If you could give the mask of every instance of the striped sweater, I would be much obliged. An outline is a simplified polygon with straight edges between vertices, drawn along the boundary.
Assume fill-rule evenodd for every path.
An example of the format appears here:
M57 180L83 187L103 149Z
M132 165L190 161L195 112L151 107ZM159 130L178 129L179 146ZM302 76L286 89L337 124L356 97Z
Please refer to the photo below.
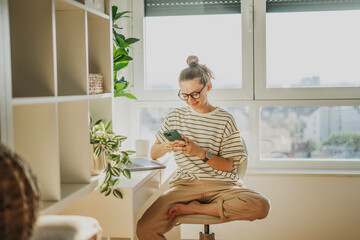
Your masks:
M236 173L237 167L240 164L247 158L235 121L231 114L223 109L218 107L210 113L199 113L194 111L190 106L173 109L167 116L159 130L156 133L157 141L164 142L166 138L163 134L164 130L176 129L182 135L187 137L199 146L215 155L225 158L234 158L234 164L231 172L227 172L214 169L197 156L193 156L177 152L174 152L175 159L178 167L175 175L169 184L175 183L178 179L184 179L217 180L231 182L241 187L244 183L238 178Z

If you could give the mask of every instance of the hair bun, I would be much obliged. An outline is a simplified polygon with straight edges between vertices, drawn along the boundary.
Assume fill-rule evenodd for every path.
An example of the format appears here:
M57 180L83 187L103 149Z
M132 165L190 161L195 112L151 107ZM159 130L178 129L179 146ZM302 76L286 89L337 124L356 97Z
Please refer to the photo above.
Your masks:
M187 64L191 67L197 66L199 62L199 58L196 56L192 55L188 57L187 60Z

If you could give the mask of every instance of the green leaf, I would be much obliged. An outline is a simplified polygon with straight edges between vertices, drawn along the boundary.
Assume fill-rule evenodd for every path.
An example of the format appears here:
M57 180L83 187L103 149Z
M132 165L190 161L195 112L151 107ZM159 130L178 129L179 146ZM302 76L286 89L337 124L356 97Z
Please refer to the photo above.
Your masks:
M93 157L95 161L99 156L101 153L102 149L101 145L99 145L95 147L93 151Z
M123 48L129 47L128 46L128 45L123 38L121 38L118 34L115 38L115 41L118 47Z
M118 71L127 67L128 65L128 61L124 61L126 62L118 62L114 63L114 71Z
M105 196L108 196L111 192L111 188L110 188L105 192Z
M128 44L128 45L133 44L139 41L141 39L133 38L129 38L124 41Z
M122 91L124 89L125 85L124 83L116 83L115 86L115 90L118 91Z
M116 13L114 20L116 21L118 19L122 17L128 17L123 15L126 15L124 14L131 13L131 11L123 11L125 12Z
M111 184L112 186L116 186L118 184L119 180L120 179L116 179L112 181L111 180Z
M118 168L112 167L110 170L112 174L112 175L117 176L119 177L121 174L120 170Z
M123 96L129 98L129 99L133 99L137 100L137 99L133 94L126 92L116 92L114 95L115 97L119 97Z
M114 25L112 27L116 29L120 29L118 30L124 29L120 27L116 24L112 24Z
M123 198L122 194L118 189L114 189L113 191L113 195L118 198L122 199Z
M129 151L125 151L130 155L137 153L134 151L128 150Z
M110 185L106 182L104 182L101 187L100 189L100 193L102 193L106 191L107 189L108 191L108 186Z
M124 169L123 171L123 175L129 179L131 179L131 174L129 169Z
M112 6L112 20L114 23L115 18L118 8L117 6Z
M99 125L101 121L102 123L103 119L101 119L97 121L94 125L95 127L95 125Z
M106 123L105 127L105 131L109 131L107 130L109 129L112 122L113 121L110 121Z
M101 131L105 131L105 126L103 122L100 122L99 127L99 128Z
M104 182L108 182L111 178L111 173L109 172L107 172L106 177L105 176Z
M127 55L123 55L117 60L120 61L129 61L133 60L133 58Z

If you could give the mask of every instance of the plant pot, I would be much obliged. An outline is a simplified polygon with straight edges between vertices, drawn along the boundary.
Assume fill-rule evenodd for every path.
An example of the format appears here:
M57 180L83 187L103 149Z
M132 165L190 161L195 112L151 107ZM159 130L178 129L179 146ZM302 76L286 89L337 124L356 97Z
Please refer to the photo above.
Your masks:
M100 144L91 144L91 160L92 166L91 171L91 175L94 176L101 174L104 170L106 166L106 162L105 153L103 152L101 152L97 159L94 159L93 155L93 151L95 147L99 145Z

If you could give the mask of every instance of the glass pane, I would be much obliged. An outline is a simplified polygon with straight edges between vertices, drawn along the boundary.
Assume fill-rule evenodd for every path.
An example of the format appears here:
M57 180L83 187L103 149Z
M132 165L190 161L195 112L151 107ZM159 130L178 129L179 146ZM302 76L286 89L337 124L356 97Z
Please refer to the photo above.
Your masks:
M178 78L181 70L187 67L186 60L189 55L195 55L199 57L200 63L207 65L214 73L216 78L213 82L214 88L241 88L242 84L241 78L242 74L241 59L241 14L231 14L227 15L213 15L183 16L145 17L145 53L146 89L178 89Z
M243 137L246 143L248 148L249 148L250 140L249 135L250 137L249 128L249 108L247 107L224 107L224 109L230 113L234 118L236 122L238 129L240 133L241 137Z
M360 106L323 106L319 107L261 107L261 158L266 159L328 159L353 159L360 160Z
M266 56L267 88L294 88L303 87L307 88L318 87L360 87L360 68L358 67L360 59L360 30L359 26L360 18L360 10L318 11L295 11L292 9L287 12L284 6L284 12L268 12L266 15Z
M151 145L156 141L155 133L160 127L166 116L172 109L173 108L168 108L165 107L161 108L144 108L140 109L139 113L140 121L140 139L147 139L149 140Z

